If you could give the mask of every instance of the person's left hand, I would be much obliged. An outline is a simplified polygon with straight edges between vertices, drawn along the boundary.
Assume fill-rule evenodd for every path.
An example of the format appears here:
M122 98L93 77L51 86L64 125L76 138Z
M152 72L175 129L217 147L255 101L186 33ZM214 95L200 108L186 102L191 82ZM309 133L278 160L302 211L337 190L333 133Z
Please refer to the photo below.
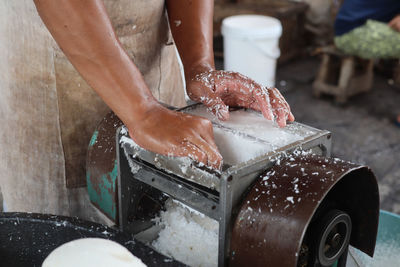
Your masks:
M194 101L201 102L208 107L210 111L216 115L220 120L229 120L229 106L249 108L256 110L261 111L264 117L269 120L274 120L274 116L280 128L286 126L287 121L294 121L294 117L287 102L276 88L266 88L260 85L251 79L245 76L235 72L222 71L218 70L212 70L197 74L187 81L187 92L189 97Z
M390 21L388 25L393 29L399 32L400 32L400 15L395 16L391 21Z

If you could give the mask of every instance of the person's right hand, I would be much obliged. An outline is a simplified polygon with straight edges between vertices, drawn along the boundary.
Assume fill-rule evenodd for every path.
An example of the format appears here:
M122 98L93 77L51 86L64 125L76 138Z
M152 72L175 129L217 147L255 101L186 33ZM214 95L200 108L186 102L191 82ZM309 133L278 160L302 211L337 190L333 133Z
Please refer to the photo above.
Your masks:
M137 122L133 125L127 125L131 137L137 144L143 148L162 155L183 157L187 156L194 160L205 164L216 169L220 169L222 164L222 158L214 141L213 128L211 122L207 119L183 113L170 110L157 104L153 109L149 111L143 116L141 121Z
M395 16L391 21L390 21L388 25L393 29L399 32L400 32L400 15Z

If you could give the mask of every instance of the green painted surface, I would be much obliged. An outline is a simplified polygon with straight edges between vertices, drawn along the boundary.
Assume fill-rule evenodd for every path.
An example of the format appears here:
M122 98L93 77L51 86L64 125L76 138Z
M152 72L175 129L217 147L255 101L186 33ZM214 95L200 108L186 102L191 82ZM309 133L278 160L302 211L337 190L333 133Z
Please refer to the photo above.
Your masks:
M95 185L94 187L90 178L90 172L87 172L87 187L90 198L90 200L94 203L105 213L114 220L116 219L116 202L113 200L116 195L116 183L118 172L117 165L117 161L115 161L113 170L109 173L104 174L98 179L94 180L99 181L99 185ZM96 192L95 187L99 189Z
M99 132L96 130L93 135L90 141L89 146L90 147L92 147L96 142Z

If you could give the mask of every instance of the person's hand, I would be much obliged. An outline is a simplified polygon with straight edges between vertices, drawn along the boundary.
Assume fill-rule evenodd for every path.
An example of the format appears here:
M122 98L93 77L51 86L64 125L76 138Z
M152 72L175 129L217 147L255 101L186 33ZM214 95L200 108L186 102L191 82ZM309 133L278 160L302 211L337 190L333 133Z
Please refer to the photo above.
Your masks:
M187 92L189 97L194 101L201 102L207 106L211 112L215 114L219 120L229 120L229 110L228 106L250 108L256 110L261 111L264 117L269 120L274 120L274 116L280 128L286 126L287 120L294 121L294 117L287 102L276 88L265 88L244 75L234 72L212 70L196 74L187 80Z
M392 19L389 23L388 25L393 29L399 32L400 32L400 15L398 15Z
M220 169L222 164L222 158L214 141L213 130L212 124L209 120L199 117L183 113L170 110L159 105L157 105L143 115L143 120L132 125L127 125L131 137L141 147L156 153L170 156L185 157L189 157L194 160L216 169Z

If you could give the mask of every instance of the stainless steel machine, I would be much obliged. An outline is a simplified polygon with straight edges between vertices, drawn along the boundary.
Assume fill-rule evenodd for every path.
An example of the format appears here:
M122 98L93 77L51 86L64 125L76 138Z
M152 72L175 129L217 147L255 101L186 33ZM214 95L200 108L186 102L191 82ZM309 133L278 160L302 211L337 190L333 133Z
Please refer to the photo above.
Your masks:
M166 199L173 198L219 222L219 237L218 266L331 266L335 264L345 267L349 244L373 256L376 238L379 212L379 198L376 180L370 168L331 158L331 134L299 123L289 124L283 131L296 137L273 144L265 136L254 133L247 128L236 128L229 124L213 121L217 146L220 136L229 136L225 141L243 142L243 150L261 149L252 158L232 157L229 150L222 149L228 159L221 171L212 170L188 159L158 155L143 149L133 143L118 118L111 114L100 123L89 148L88 161L88 186L92 202L119 225L121 230L140 235L154 226L153 218L162 210ZM185 107L182 111L203 116L199 105ZM111 199L111 205L104 205L104 199ZM116 140L110 134L116 132Z

